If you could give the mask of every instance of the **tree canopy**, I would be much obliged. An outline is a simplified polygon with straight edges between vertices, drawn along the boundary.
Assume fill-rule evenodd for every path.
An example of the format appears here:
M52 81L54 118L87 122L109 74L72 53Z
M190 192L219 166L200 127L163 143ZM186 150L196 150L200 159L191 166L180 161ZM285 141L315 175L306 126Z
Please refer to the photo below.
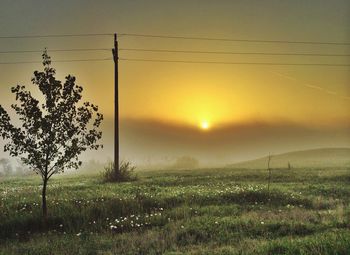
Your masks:
M76 84L76 78L70 75L65 78L64 84L55 78L56 71L51 66L51 59L45 50L42 56L43 59L44 71L35 71L32 80L33 85L37 87L43 96L42 100L34 98L30 90L26 90L25 86L19 85L12 87L11 92L15 95L16 103L11 105L21 125L16 126L5 109L0 104L0 135L7 142L4 147L4 150L9 152L10 156L20 157L23 163L27 165L34 171L42 177L45 186L50 177L55 174L71 168L76 169L83 163L79 160L79 155L83 152L89 149L98 150L103 145L98 143L102 136L102 133L99 128L104 116L98 112L98 107L92 103L86 102L81 103L83 88Z

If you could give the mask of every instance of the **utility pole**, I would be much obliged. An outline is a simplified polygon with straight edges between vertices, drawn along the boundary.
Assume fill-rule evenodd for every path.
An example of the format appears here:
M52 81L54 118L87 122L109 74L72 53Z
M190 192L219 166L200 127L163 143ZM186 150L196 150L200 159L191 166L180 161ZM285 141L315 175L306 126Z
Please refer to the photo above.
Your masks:
M114 64L114 76L115 74L114 81L115 88L114 103L114 120L115 118L114 127L114 160L115 170L119 171L119 101L118 80L118 59L119 61L118 52L118 48L117 33L114 33L114 48L112 49Z

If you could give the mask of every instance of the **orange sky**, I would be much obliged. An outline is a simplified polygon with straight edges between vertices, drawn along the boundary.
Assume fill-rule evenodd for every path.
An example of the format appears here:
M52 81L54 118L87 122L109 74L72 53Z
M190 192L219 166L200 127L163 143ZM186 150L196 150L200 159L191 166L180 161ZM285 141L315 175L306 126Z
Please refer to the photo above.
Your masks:
M264 122L276 125L287 123L313 128L349 128L350 110L350 67L227 65L135 62L120 61L120 119L150 120L175 126L184 126L200 130L201 123L207 122L210 127L209 132L244 123ZM350 42L350 36L348 27L350 3L346 1L224 1L168 1L102 1L64 1L32 5L30 0L16 2L5 0L0 11L0 35L35 34L93 33L113 32L188 36L272 40L327 41ZM137 48L212 51L267 52L349 54L350 47L342 45L320 45L249 43L141 38L121 36L119 40L120 49ZM109 124L113 116L113 61L74 63L55 63L55 59L104 58L112 56L110 50L101 52L75 53L51 53L58 75L62 80L67 73L77 76L77 82L84 86L84 98L99 105ZM153 53L132 52L120 50L120 58L137 58L206 61L313 63L332 63L349 64L349 57L266 56L195 54ZM1 50L41 50L45 47L52 49L77 48L112 48L112 36L87 38L41 39L14 39L0 40ZM42 68L40 64L2 65L0 69L0 103L8 107L13 100L10 94L10 87L17 83L29 85L34 70ZM40 60L40 53L25 54L0 54L0 62ZM104 126L107 131L111 126Z

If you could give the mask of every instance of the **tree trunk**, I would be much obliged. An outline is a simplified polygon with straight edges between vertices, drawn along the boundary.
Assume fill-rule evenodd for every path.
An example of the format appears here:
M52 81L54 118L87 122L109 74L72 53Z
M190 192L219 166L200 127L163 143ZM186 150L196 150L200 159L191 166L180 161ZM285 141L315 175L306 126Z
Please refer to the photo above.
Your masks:
M46 197L47 181L48 181L47 178L44 178L43 182L42 195L42 210L44 222L45 224L47 221L47 208Z

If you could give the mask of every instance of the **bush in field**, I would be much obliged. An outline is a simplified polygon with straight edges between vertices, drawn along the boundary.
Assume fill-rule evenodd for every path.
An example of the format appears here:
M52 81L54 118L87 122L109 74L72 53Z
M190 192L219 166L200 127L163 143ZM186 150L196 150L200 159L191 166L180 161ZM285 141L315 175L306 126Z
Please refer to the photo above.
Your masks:
M137 179L136 175L134 174L135 166L132 166L130 162L124 161L125 162L121 162L119 168L115 168L115 164L112 162L107 165L102 173L102 177L105 182L120 182L133 181Z
M34 98L32 92L27 90L25 86L18 85L12 88L11 92L15 95L16 100L19 104L11 104L12 108L15 112L21 124L16 126L5 109L0 104L0 135L3 139L8 141L4 148L11 156L20 157L21 161L36 173L41 176L43 184L42 193L42 208L44 219L47 220L46 190L47 184L50 178L55 174L63 172L66 169L72 168L76 169L82 164L78 157L81 153L89 149L98 149L103 146L97 143L102 138L102 132L98 130L104 116L98 112L98 107L88 102L81 103L83 87L77 85L75 81L75 77L68 75L65 82L63 83L55 78L56 70L51 67L51 59L45 50L42 56L44 68L43 72L35 71L32 82L42 95L39 99Z

